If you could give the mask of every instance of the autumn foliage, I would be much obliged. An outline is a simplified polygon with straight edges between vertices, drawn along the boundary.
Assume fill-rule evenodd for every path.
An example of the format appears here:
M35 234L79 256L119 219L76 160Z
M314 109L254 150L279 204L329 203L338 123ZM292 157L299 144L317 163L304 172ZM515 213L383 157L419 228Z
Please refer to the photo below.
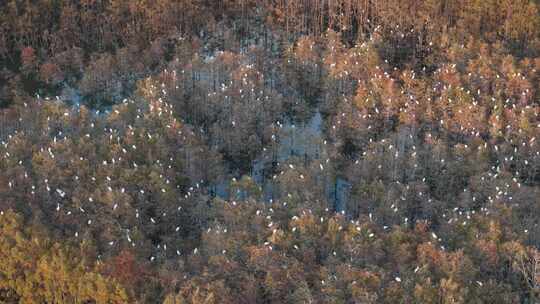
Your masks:
M331 0L101 1L10 1L0 3L0 303L424 303L537 303L540 299L540 14L537 0L378 1Z

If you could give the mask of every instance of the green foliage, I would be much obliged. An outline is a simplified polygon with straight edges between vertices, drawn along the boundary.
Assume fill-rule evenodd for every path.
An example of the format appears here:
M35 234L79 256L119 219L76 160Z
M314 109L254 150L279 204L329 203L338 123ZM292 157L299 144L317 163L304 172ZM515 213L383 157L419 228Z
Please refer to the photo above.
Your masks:
M101 274L99 262L87 262L83 248L79 248L54 242L43 236L43 231L32 231L40 227L24 228L24 221L19 215L11 211L6 211L0 217L0 243L2 247L0 269L0 287L9 297L1 300L14 299L27 303L85 303L89 301L96 303L124 303L129 300L125 289L115 280Z

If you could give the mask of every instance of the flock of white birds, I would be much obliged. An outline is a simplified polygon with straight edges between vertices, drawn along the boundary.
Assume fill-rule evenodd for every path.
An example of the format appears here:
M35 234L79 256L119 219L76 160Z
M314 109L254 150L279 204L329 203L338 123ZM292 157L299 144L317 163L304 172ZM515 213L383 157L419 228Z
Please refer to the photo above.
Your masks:
M19 121L23 121L24 117L33 117L32 112L41 111L46 103L57 103L63 112L55 117L46 116L46 123L42 130L43 134L54 134L50 140L38 144L39 150L34 152L50 159L55 165L67 160L60 160L57 156L57 149L61 149L60 154L65 150L61 145L66 142L78 142L69 137L73 135L91 139L97 133L108 134L109 143L119 147L120 154L110 151L111 158L102 160L100 164L91 164L95 166L111 167L110 172L114 172L116 166L124 166L127 159L134 159L138 153L143 153L143 148L132 142L127 137L146 139L145 145L152 145L153 140L170 136L182 141L187 141L187 136L197 136L191 129L189 134L183 134L187 130L181 127L181 120L175 117L172 105L164 100L168 95L164 84L151 93L161 95L157 99L142 107L132 100L124 100L122 104L115 106L105 114L96 111L87 127L88 133L77 134L69 130L54 131L52 125L59 123L62 119L75 121L80 114L80 107L70 108L62 104L58 96L56 101L37 96L35 106L24 104ZM23 129L15 129L1 141L0 151L3 164L16 164L25 169L22 175L17 171L13 171L7 182L8 193L22 191L30 185L30 195L35 195L38 188L45 189L52 197L56 196L55 212L71 216L78 212L78 220L84 219L88 205L97 204L97 198L89 196L78 205L70 203L72 191L77 191L77 184L81 178L79 175L70 176L73 184L70 190L50 184L50 179L32 175L28 170L33 167L32 159L20 159L20 155L10 153L12 147L27 132ZM506 182L500 186L496 181L505 163L515 162L518 157L518 148L533 151L529 158L521 159L522 167L539 166L540 160L540 151L536 143L536 135L516 143L512 153L502 155L497 144L463 145L467 149L476 149L480 151L491 149L500 154L502 162L495 166L486 175L481 177L482 181L491 181L494 186L493 193L488 199L488 204L477 210L464 210L457 207L441 216L450 224L468 225L471 218L479 214L489 214L490 206L495 200L504 199L512 202L515 187L521 188L520 172L513 172L512 183ZM135 188L131 185L119 185L115 175L107 175L100 177L93 171L94 175L89 177L94 184L105 185L106 192L118 192L132 196L143 195L149 190ZM173 177L165 175L166 169L172 169L177 155L163 159L155 159L153 166L163 169L159 177L163 182L159 192L166 193L180 187L172 183ZM143 125L142 129L127 123L122 131L106 124L107 117L126 115L127 108L137 106L133 125ZM253 66L247 65L242 82L248 88L239 88L239 94L254 94L256 101L272 102L262 91L255 95L255 84L247 79L248 73ZM138 225L158 225L170 215L164 212L155 217L142 217L139 210L135 209L132 215ZM272 203L263 208L256 211L255 216L263 218L269 231L276 233L277 229L274 221ZM375 105L374 100L366 99L366 104L373 102L371 111L356 110L356 119L370 121L377 118L384 110ZM171 251L179 256L183 253L172 244L160 243L155 246L149 260L153 262L161 256L157 253ZM419 103L417 97L401 90L406 99L404 106L399 108L397 112L410 114ZM204 195L204 180L197 180L183 195L182 199L189 199L198 195ZM134 227L124 227L125 234L119 239L113 239L108 242L108 246L114 246L122 242L126 242L135 248L138 244L130 234ZM351 219L349 229L354 229L368 239L376 238L376 231L369 229L364 231L358 220ZM392 140L384 139L377 142L385 146L395 160L403 158ZM371 82L394 81L390 74L378 66ZM337 114L329 132L340 128L350 114L343 112ZM299 233L298 228L294 223L304 216L309 216L312 210L305 210L291 218L290 233ZM144 129L144 120L164 121L165 130ZM366 159L377 154L379 150L374 149L362 152L352 164L359 165ZM459 87L472 102L465 110L475 111L479 103L470 91ZM464 133L472 137L480 138L480 131L469 125L459 126ZM319 174L334 166L332 158L318 161ZM406 157L417 167L417 146L413 144ZM437 70L434 75L455 73L456 65L450 65ZM373 214L366 215L374 225L379 224L382 232L393 228L380 223ZM349 78L358 64L356 60L350 71L346 69L340 73L336 74L338 78ZM230 232L226 227L207 229L206 233L226 234ZM288 192L287 195L271 202L283 206L287 206L287 201L292 195ZM432 241L437 243L443 251L445 240L431 232ZM445 92L453 88L436 82L433 91ZM539 110L527 105L517 112L531 111L538 121ZM286 163L279 174L284 174L285 170L297 170L297 163ZM320 217L321 225L335 215L327 208L326 215ZM303 181L311 171L298 169L298 178ZM503 106L515 110L517 104L508 98ZM223 83L219 86L220 95L230 90L230 85ZM115 203L110 206L112 212L118 212L125 206ZM409 185L404 185L401 199L405 200L410 190ZM91 162L97 159L88 159L86 155L78 155L79 162ZM141 165L131 160L129 169L138 170ZM389 207L396 214L399 209L399 200ZM234 200L223 200L234 208L241 206ZM84 221L88 227L94 225L92 215ZM416 195L420 197L428 196L426 202L432 201L428 194L419 191ZM447 122L442 117L438 121L441 128L447 127ZM323 139L323 145L336 145L336 141ZM264 244L269 250L273 250L273 244L267 240ZM230 124L235 129L241 124L231 119ZM350 54L350 59L362 56L360 52ZM338 66L348 66L350 62L346 59ZM278 133L271 134L272 141L278 140ZM537 135L540 128L540 123L533 126ZM184 211L180 203L175 210L180 213ZM514 126L507 124L504 129L510 132ZM277 120L275 125L283 129L283 123ZM508 76L525 79L523 75L517 74ZM83 234L77 230L74 235L77 239ZM446 102L450 105L457 101L447 98ZM527 89L521 95L528 96L532 93ZM403 217L402 224L408 224L409 218ZM395 282L402 282L401 276L395 276ZM208 96L215 96L219 92L209 92ZM377 168L382 169L385 163L378 163ZM192 254L198 254L199 248L194 248ZM98 125L103 126L103 130L95 131ZM438 162L445 164L445 158L441 157ZM469 73L467 77L483 77ZM175 232L179 232L182 228L176 225ZM369 138L369 143L375 143L374 138ZM493 111L497 111L497 105L493 104ZM420 181L425 182L427 177L421 177ZM367 130L371 129L373 125L367 124ZM476 201L477 197L473 195L471 200ZM414 269L414 274L419 270L419 266ZM367 46L357 46L361 50ZM222 255L228 253L223 248ZM330 70L337 65L332 63ZM345 102L351 102L344 96ZM528 234L528 228L522 232ZM294 249L300 249L295 243ZM416 77L412 71L412 79ZM174 131L175 135L167 134ZM428 102L443 102L429 100ZM76 160L70 159L71 164ZM475 282L481 286L482 282ZM230 180L236 182L234 177Z

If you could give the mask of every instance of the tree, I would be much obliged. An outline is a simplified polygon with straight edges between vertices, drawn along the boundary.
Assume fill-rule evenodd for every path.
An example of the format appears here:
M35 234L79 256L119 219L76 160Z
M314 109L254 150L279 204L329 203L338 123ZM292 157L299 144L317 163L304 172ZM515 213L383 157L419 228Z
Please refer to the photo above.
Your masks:
M6 211L0 217L0 242L4 248L11 248L1 253L3 261L0 265L0 273L4 279L0 284L0 289L21 301L32 303L46 302L51 303L68 301L75 303L84 303L88 301L94 301L98 303L125 303L128 299L126 292L122 286L113 279L100 274L98 264L85 261L84 253L73 247L51 241L39 231L35 232L31 230L39 228L25 228L21 216L11 211Z

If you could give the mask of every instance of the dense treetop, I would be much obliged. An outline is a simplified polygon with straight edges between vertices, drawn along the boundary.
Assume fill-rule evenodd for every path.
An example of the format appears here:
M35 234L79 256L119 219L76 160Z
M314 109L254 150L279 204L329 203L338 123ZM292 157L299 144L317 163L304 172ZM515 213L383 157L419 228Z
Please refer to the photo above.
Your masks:
M537 0L387 0L383 1L321 0L83 0L1 1L0 6L0 303L536 303L540 298L540 16Z

